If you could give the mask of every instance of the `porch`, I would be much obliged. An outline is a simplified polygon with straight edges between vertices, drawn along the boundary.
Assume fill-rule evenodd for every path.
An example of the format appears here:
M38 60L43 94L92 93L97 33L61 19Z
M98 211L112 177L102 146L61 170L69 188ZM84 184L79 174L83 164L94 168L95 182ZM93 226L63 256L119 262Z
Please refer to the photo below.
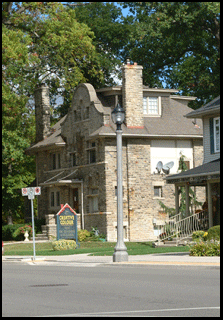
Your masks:
M200 230L207 231L211 226L220 225L220 159L219 159L200 166L166 178L167 183L175 185L175 206L176 214L172 217L165 221L165 225L162 226L162 230L158 240L164 242L171 238L176 238L176 244L183 240L190 238L194 231L198 231ZM189 187L204 187L205 189L206 200L203 204L201 209L192 211L190 207L189 192ZM183 214L179 212L180 187L185 187L186 203L186 209Z

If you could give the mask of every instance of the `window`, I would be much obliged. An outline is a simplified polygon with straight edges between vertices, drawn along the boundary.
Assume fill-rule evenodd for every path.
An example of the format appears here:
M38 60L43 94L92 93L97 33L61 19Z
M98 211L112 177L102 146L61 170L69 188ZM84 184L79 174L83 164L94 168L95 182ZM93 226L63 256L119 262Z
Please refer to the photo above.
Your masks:
M51 207L54 207L54 192L51 192Z
M117 186L115 186L115 197L117 197ZM123 198L124 196L124 187L122 187L123 193Z
M72 167L77 165L77 162L76 153L77 152L71 154L71 165Z
M160 116L161 114L161 97L144 97L143 100L143 114L145 115L156 116Z
M56 205L57 207L60 206L60 193L58 190L56 193Z
M89 212L91 213L100 211L98 209L98 189L96 188L92 188L90 189L89 190Z
M190 161L184 160L185 165L186 165L188 171L190 168ZM178 169L180 165L180 160L178 163Z
M51 169L53 170L62 168L61 167L61 162L60 153L54 153L50 155L51 159Z
M87 154L88 162L89 164L97 162L96 161L96 143L94 142L88 142Z
M50 193L50 206L53 207L60 207L60 192L56 190L52 191Z
M220 117L216 118L214 118L214 151L217 152L215 153L220 152Z
M163 197L163 193L162 186L154 186L154 197L157 197L162 198Z

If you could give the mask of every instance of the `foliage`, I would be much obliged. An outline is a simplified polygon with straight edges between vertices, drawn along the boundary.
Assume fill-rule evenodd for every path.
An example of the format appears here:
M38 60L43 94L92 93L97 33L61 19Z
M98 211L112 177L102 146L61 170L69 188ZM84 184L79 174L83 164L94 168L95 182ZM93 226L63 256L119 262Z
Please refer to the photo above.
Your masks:
M180 200L179 209L179 213L181 213L183 219L184 218L187 216L185 215L186 211L186 195L185 188L180 186L179 195L181 195ZM197 201L195 192L191 189L193 188L189 188L189 208L191 208L194 206L198 206L202 204L202 203ZM188 170L187 166L185 162L185 157L182 153L179 160L179 164L178 171L182 172ZM170 217L174 215L175 213L175 208L171 208L166 206L163 202L159 200L158 202L161 207L165 212L169 214Z
M100 61L97 56L92 40L94 36L92 31L84 24L76 21L74 9L64 8L61 3L53 2L2 2L2 130L2 209L5 220L8 214L22 216L23 208L23 200L20 189L29 185L35 179L35 166L34 157L25 155L24 151L35 139L35 119L33 101L34 88L42 82L49 84L51 102L54 103L58 92L64 99L64 111L57 107L52 112L53 116L58 115L63 116L70 103L73 90L80 82L97 81L103 80L103 73L100 67Z
M15 225L6 225L2 226L2 240L5 241L10 241L14 240L13 235L14 232L20 227L24 226L24 224L19 224Z
M162 79L166 80L168 87L180 89L182 95L192 95L199 98L195 101L191 101L190 106L196 109L216 97L220 94L220 2L121 2L120 4L125 8L129 8L130 12L126 18L130 25L134 26L128 45L125 49L124 55L131 57L131 60L136 61L144 67L144 78L146 83L153 87L156 83L162 87Z
M197 243L190 246L190 251L189 255L192 256L220 256L220 241L205 241L207 242L202 241L198 241Z
M160 206L164 211L165 213L169 214L169 217L174 216L176 211L175 208L171 208L166 206L162 201L158 200L158 202Z
M23 236L15 237L13 236L14 232L18 230L19 228L23 228L28 224L23 223L22 224L4 225L2 227L2 240L5 241L17 241L24 240L24 238ZM40 233L41 231L41 225L44 225L45 223L45 219L36 219L35 217L34 221L35 229L35 234ZM30 223L29 225L31 226L32 224Z
M209 240L213 239L216 240L220 240L220 225L216 225L218 226L214 226L210 228L209 227L207 238Z
M80 242L84 241L89 237L91 236L90 232L84 229L80 229L79 231L78 229L78 241Z
M75 241L73 240L67 240L61 239L63 240L53 241L52 244L53 250L57 251L66 250L76 249L77 245Z
M206 241L207 239L207 237L208 233L204 231L200 230L198 231L193 232L192 236L192 240L194 241L201 240Z
M95 36L92 43L95 45L97 52L100 58L101 65L104 75L104 79L103 83L93 82L96 89L100 85L106 86L115 84L114 77L121 78L120 69L121 65L125 60L123 60L123 54L131 36L134 26L128 23L124 18L120 7L118 7L115 3L109 2L92 2L87 5L82 5L72 6L70 2L66 4L75 10L77 21L87 24L89 28L93 31Z
M29 234L29 236L32 236L32 226L30 225L25 225L23 226L22 226L15 230L12 236L13 236L14 240L16 239L17 240L24 240L24 235L27 230Z

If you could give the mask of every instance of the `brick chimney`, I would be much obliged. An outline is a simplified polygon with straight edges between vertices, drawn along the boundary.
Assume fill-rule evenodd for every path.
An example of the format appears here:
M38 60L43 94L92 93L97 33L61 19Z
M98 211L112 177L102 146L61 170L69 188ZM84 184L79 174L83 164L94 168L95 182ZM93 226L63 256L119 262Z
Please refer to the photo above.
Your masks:
M35 101L35 109L36 129L36 143L46 138L50 131L50 104L49 93L49 89L46 85L42 84L40 87L36 88L34 93Z
M127 127L137 127L141 128L144 126L143 115L143 88L142 71L143 67L136 64L135 62L132 66L127 58L127 64L122 66L122 95L123 107L126 113L126 117L125 122Z

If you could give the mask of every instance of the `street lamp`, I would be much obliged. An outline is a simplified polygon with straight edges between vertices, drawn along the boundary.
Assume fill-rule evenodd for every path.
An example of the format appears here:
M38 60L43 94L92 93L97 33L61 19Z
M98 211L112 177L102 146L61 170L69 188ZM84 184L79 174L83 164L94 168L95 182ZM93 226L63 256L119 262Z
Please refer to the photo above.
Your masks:
M122 196L123 198L122 183L122 131L121 126L124 121L125 115L124 109L118 104L117 104L116 108L113 110L111 116L112 116L112 120L117 126L116 132L117 148L117 243L114 249L113 260L113 262L117 262L128 261L128 256L127 249L124 243L123 236L123 201Z

